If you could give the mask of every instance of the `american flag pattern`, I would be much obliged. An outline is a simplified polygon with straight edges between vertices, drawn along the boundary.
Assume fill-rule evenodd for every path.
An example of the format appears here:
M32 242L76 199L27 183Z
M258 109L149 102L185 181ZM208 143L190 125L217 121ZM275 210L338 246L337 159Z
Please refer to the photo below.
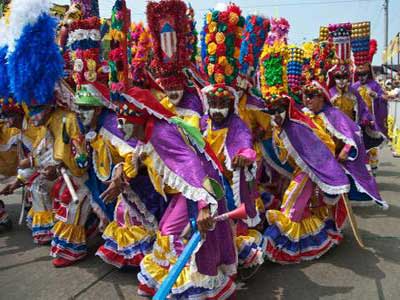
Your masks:
M163 57L165 62L167 62L171 61L174 57L177 51L177 38L176 33L172 26L168 23L165 23L162 28L161 31L161 48L163 52Z
M351 55L351 48L350 37L339 37L334 39L335 46L336 50L336 54L339 59L345 60L350 59Z

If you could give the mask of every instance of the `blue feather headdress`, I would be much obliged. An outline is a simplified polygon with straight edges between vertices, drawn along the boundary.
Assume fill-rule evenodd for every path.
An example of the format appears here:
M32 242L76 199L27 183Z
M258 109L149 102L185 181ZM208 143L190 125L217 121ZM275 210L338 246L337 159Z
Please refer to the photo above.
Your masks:
M0 21L0 98L8 99L10 93L9 86L9 80L7 72L7 56L8 48L7 41L8 27L5 22L3 18Z
M28 106L33 105L43 105L53 103L53 96L56 83L62 78L64 62L61 54L56 42L56 30L57 24L56 19L50 16L50 2L47 0L13 0L11 5L10 24L10 30L12 37L8 44L8 67L7 67L10 83L10 88L17 102L20 103L25 102Z

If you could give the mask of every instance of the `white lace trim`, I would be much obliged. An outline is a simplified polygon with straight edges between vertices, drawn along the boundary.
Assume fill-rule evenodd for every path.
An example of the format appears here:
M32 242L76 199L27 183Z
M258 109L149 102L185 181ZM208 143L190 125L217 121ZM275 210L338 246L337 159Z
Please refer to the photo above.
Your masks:
M360 193L364 193L368 195L369 197L373 199L373 201L377 204L385 210L386 210L390 207L389 206L386 201L378 199L375 197L374 197L364 189L354 177L352 177L357 189ZM345 171L350 177L351 175L347 169L345 168L344 169ZM358 202L356 201L352 201L352 203ZM372 201L368 201L368 202L372 202Z
M340 132L330 123L328 119L324 113L320 113L319 115L322 119L325 124L327 131L334 135L337 138L343 141L344 144L347 144L353 147L356 151L356 156L353 158L348 158L349 160L353 160L357 159L358 155L358 149L357 145L353 139L350 139L345 136Z
M341 194L346 193L350 190L350 185L348 184L340 186L332 186L325 183L320 180L317 175L314 174L307 165L301 158L296 151L292 145L287 135L283 129L280 134L280 135L285 146L289 154L289 155L293 157L296 163L302 170L304 172L308 175L310 179L318 185L321 189L323 191L329 194Z
M196 202L199 201L204 201L211 205L211 213L214 214L218 208L217 200L203 188L193 187L182 178L169 169L157 153L152 145L148 142L141 150L151 156L153 162L154 168L162 180L162 184L170 187L179 191L184 196L188 199Z
M109 131L103 127L102 127L99 133L99 135L101 135L111 143L114 147L118 148L119 151L122 156L135 151L135 149L126 142L113 134Z
M101 39L101 35L99 30L97 29L89 29L91 30L83 29L78 29L69 33L69 35L67 43L67 47L70 47L73 43L87 39L89 39L95 41L100 41Z
M147 209L145 205L134 191L130 188L128 188L126 192L126 197L123 197L124 200L127 201L134 203L139 211L144 217L144 219L140 216L138 216L139 221L143 224L147 224L151 229L155 231L158 227L158 223L154 215L150 213ZM130 208L129 208L131 212L134 209Z

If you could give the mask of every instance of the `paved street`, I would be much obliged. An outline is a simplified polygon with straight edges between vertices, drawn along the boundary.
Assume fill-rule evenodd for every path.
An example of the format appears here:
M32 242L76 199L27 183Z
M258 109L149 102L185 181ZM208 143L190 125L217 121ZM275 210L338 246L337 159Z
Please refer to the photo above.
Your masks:
M361 250L356 243L349 227L346 227L344 242L317 261L298 265L282 266L267 262L260 269L256 276L239 289L238 299L299 299L303 300L326 299L400 299L400 180L400 159L392 158L389 150L385 148L378 177L379 186L383 196L391 206L389 210L384 211L377 207L359 208L354 209L367 250ZM0 234L0 299L142 299L136 295L136 272L120 272L92 255L98 245L92 244L90 248L92 252L86 260L74 266L64 269L56 269L52 267L48 246L37 247L32 242L29 230L24 226L17 226L20 194L4 199L15 224L12 232Z

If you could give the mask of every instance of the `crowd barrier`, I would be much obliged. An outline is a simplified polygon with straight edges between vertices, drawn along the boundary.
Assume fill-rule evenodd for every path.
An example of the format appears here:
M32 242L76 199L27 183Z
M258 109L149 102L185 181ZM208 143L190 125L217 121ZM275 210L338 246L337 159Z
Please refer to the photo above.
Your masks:
M389 104L388 125L388 134L391 141L391 147L393 156L398 157L400 157L400 101L390 101Z

